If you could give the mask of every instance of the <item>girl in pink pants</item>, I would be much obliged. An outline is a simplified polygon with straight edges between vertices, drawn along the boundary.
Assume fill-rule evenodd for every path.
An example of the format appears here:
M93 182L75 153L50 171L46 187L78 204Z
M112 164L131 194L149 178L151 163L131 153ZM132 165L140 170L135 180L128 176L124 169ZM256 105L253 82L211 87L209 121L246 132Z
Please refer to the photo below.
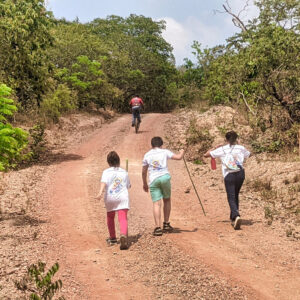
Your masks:
M107 159L110 168L104 170L102 175L101 182L100 190L96 198L100 199L103 192L105 190L104 200L107 212L107 224L110 237L106 241L111 245L116 244L117 242L116 234L115 229L115 214L117 211L119 220L120 230L120 250L128 249L128 230L127 213L129 209L129 195L128 190L130 187L130 182L128 174L124 169L120 168L120 158L116 152L113 151L108 154Z
M120 228L120 233L121 237L123 236L127 236L128 232L128 226L127 215L128 209L122 209L120 210L107 212L107 224L111 240L112 239L116 239L115 226L115 215L116 211L118 213L118 217Z

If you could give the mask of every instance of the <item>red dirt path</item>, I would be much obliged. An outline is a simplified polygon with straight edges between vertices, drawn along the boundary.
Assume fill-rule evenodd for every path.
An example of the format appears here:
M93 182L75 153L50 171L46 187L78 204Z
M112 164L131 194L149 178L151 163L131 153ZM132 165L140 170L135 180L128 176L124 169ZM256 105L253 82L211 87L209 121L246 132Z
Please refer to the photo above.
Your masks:
M156 238L151 236L153 228L152 205L149 195L142 190L141 163L144 153L149 150L151 138L156 135L164 136L164 122L170 118L168 114L149 114L144 116L139 135L130 127L130 116L124 116L96 131L89 140L72 152L77 155L78 159L61 163L54 175L50 192L50 210L51 226L58 242L57 249L49 253L49 257L59 257L61 270L67 270L80 285L81 291L65 296L69 299L231 299L300 299L300 269L299 244L279 238L263 226L260 220L247 220L240 231L234 231L227 220L228 208L224 191L217 193L213 192L201 182L201 178L194 178L207 212L207 217L203 216L200 206L194 192L183 193L191 185L183 162L171 161L169 165L172 178L172 203L171 224L176 227L175 233ZM98 191L101 172L106 166L106 154L113 149L118 152L125 168L125 159L129 158L129 174L132 185L130 192L131 208L129 216L129 233L132 244L128 251L120 251L118 246L107 247L105 240L107 233L103 201L99 202L94 197Z

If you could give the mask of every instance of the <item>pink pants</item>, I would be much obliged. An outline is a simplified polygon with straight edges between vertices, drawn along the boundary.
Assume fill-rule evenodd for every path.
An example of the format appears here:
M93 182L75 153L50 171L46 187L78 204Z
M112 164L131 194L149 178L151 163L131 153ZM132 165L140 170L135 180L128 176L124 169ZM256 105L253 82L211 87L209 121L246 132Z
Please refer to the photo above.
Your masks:
M107 223L110 236L111 239L116 238L115 227L115 222L114 220L116 211L118 214L118 216L120 228L120 234L123 235L127 236L128 231L128 227L127 216L128 209L122 209L120 210L107 212Z

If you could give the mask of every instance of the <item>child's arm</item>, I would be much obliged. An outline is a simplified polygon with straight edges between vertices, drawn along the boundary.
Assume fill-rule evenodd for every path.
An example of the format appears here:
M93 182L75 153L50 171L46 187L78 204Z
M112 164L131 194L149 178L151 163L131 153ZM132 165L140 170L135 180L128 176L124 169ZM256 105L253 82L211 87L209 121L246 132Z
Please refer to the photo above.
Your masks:
M184 149L180 150L179 154L175 154L170 158L173 160L181 160L182 159L184 154L184 150L182 150Z
M106 183L102 182L101 181L100 190L97 196L96 195L96 199L100 199L103 192L106 187Z
M145 192L148 192L148 190L147 177L148 165L145 166L143 166L142 171L142 172L143 188Z
M206 159L207 157L211 157L210 152L215 149L210 149L203 155Z
M211 157L210 152L220 147L224 146L224 144L220 144L210 149L202 156L206 157L204 158Z

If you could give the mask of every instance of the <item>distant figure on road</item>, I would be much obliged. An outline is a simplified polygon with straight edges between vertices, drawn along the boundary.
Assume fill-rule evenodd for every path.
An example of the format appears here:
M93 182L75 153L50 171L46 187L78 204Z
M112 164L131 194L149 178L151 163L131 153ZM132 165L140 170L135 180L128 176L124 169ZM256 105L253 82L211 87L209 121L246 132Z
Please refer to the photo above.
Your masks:
M141 123L141 119L140 114L141 109L144 105L143 100L137 96L133 98L132 98L129 104L132 110L132 127L134 127L135 123L135 119L137 118L139 123Z
M170 151L166 149L162 149L163 141L161 137L153 137L151 141L152 149L145 154L143 161L142 177L143 181L143 188L145 192L148 192L150 185L150 192L153 203L153 212L155 224L153 235L157 236L161 236L163 232L170 232L174 229L170 224L169 220L171 209L171 185L170 181L171 177L169 173L167 163L168 159L178 160L182 159L184 154L184 150L181 150L179 154L175 154ZM163 231L161 228L161 214L162 198L164 204L163 208L164 214ZM149 170L149 187L147 181L147 173Z
M105 193L104 200L107 212L107 224L110 236L107 240L108 244L111 245L117 244L115 229L115 222L114 220L116 211L118 214L120 229L120 249L123 250L128 248L128 228L127 213L129 209L129 195L128 190L130 187L130 182L128 174L126 170L120 168L120 159L118 155L114 150L108 154L107 159L110 168L104 170L102 175L101 182L100 190L96 198L99 200L105 188Z
M250 156L250 152L244 147L238 144L237 141L238 136L236 132L232 131L228 131L225 136L227 143L226 145L220 145L212 149L207 151L204 155L204 157L220 158L222 163L222 170L227 196L228 201L230 208L230 219L235 230L240 229L241 224L241 220L239 210L239 193L245 178L245 174L244 170L243 165L244 160Z

